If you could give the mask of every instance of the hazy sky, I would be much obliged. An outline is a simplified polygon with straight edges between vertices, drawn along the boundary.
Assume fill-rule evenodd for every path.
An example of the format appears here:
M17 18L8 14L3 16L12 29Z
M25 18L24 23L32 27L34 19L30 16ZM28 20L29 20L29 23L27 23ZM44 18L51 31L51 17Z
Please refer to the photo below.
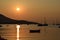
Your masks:
M43 23L44 22L44 16L46 19L45 19L47 23L54 23L55 22L55 20L57 21L57 23L60 23L60 0L0 0L0 13L6 16L13 19L16 19L16 20L28 20L28 21L34 21L35 22ZM19 7L21 9L19 12L18 11L16 11L16 8ZM57 19L57 20L56 20Z

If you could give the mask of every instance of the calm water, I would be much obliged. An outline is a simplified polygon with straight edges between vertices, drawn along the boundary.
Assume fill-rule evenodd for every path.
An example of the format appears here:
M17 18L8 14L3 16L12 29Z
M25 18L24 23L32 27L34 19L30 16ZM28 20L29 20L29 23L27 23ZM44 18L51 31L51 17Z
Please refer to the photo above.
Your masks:
M29 33L29 30L32 28L26 27L21 27L20 29L20 33L19 37L20 35L20 40L60 40L60 29L58 28L36 28L38 29L42 30L41 31L40 33ZM0 35L4 38L8 40L16 40L16 35L17 37L16 33L17 35L16 31L17 33L16 29L17 31L16 26L11 26L9 27L1 27L0 30ZM35 29L35 28L31 27L34 29Z

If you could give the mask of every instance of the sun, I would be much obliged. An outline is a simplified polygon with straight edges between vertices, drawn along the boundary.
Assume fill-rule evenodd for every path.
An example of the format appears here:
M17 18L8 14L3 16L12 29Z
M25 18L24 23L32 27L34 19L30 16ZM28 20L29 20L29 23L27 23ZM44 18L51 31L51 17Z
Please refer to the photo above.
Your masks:
M17 11L20 11L20 8L16 8Z

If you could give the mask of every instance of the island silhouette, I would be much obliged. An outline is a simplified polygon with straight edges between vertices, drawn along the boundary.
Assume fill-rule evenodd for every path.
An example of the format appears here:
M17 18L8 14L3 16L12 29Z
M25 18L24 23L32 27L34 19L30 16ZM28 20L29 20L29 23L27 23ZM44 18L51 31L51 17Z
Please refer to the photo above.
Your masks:
M43 25L47 26L49 24L42 24L35 22L28 21L24 20L15 20L7 17L1 14L0 15L0 24L38 24L38 26L42 26Z

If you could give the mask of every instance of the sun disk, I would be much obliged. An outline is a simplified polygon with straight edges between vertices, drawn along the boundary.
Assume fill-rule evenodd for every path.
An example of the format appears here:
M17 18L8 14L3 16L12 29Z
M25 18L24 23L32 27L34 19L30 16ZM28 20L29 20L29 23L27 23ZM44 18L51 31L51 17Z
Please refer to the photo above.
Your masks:
M19 8L15 9L18 11L21 9Z

